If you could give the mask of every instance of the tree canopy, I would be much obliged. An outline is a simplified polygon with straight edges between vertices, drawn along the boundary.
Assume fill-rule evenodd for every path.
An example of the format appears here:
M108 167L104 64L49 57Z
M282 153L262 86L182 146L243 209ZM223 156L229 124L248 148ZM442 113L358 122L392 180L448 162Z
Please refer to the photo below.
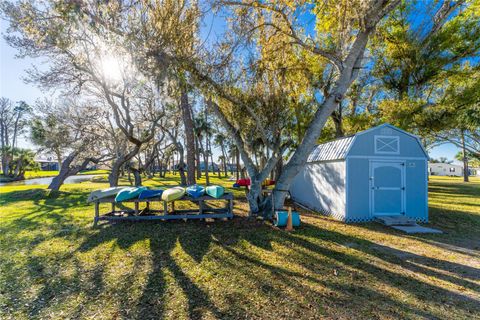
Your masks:
M275 172L277 180L276 206L281 206L292 180L305 163L310 152L319 141L350 134L383 122L389 122L420 135L426 147L447 141L456 144L472 155L479 155L479 100L480 0L441 1L359 0L350 1L218 0L205 2L168 0L114 1L23 1L2 3L2 13L10 21L10 32L5 38L23 56L44 57L50 62L48 69L30 69L29 79L45 89L60 88L65 96L77 96L84 107L91 100L100 111L98 128L103 132L101 152L111 168L110 185L116 185L122 169L134 173L136 185L141 183L140 175L151 171L154 166L165 167L166 155L180 172L182 184L193 184L200 173L200 154L208 171L208 161L213 162L212 144L221 148L223 162L227 160L227 145L235 145L234 154L239 156L252 183L248 198L252 213L270 212L271 199L261 197L261 183ZM42 110L31 126L33 141L61 154L73 149L67 138L58 134L60 122ZM221 36L210 40L211 28L220 19L222 24Z

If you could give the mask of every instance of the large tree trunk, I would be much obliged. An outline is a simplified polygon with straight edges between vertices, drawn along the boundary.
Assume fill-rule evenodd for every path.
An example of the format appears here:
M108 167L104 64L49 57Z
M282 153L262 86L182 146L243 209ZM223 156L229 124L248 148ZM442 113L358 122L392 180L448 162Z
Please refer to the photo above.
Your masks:
M273 169L281 156L277 155L270 158L261 171L254 167L252 162L248 159L244 159L245 169L247 170L250 180L250 187L249 191L247 195L247 199L249 203L250 211L250 215L255 215L261 213L268 218L271 214L271 203L270 198L264 199L262 192L262 182L268 177L270 173ZM241 155L247 155L242 150Z
M117 157L112 166L112 169L108 177L110 187L114 187L118 186L118 182L120 174L120 170L125 163L129 162L132 158L136 156L139 151L141 147L141 144L137 144L127 155L121 155Z
M116 160L113 164L110 172L108 176L108 179L110 187L118 186L118 179L119 181L121 167L123 162L122 161L118 161Z
M53 179L48 188L49 189L53 191L58 191L63 184L65 180L69 175L70 174L66 171L61 172L63 168L63 165L62 167L59 174L53 178Z
M345 94L358 75L358 71L361 65L369 35L371 31L365 31L358 34L355 42L349 54L344 62L344 69L342 70L330 96L326 97L324 103L319 107L306 131L302 141L285 167L276 184L276 190L289 190L292 182L295 177L301 170L314 147L329 117L332 113L339 105L343 99ZM275 201L274 206L279 208L283 206L286 195L286 192L275 192L274 199Z
M187 180L185 174L185 168L184 155L184 151L183 146L179 143L178 142L179 148L178 146L179 155L178 168L181 180L181 185L183 186L187 185Z
M62 163L60 169L59 174L55 177L52 180L52 181L48 187L48 189L52 190L53 191L58 191L61 186L64 182L67 177L71 175L70 172L70 166L76 157L78 153L76 152L71 152L65 159Z
M284 157L281 157L278 162L275 169L273 177L273 180L278 180L281 175L283 168L284 163L283 158Z
M463 129L461 132L462 151L463 161L463 174L464 182L469 182L469 172L468 159L465 142L465 133Z
M134 186L137 187L142 185L142 180L140 172L141 171L135 168L132 168L132 172L134 176Z
M188 96L186 90L182 85L181 100L181 106L185 132L185 137L187 156L187 181L188 185L192 185L196 183L195 174L195 145L194 128L191 108L188 101Z
M66 157L62 164L58 175L52 179L52 181L48 187L49 190L54 191L58 191L68 177L75 175L81 171L86 169L86 168L90 162L96 163L99 161L91 158L84 159L82 163L79 165L72 167L71 166L72 163L80 152L74 151Z
M339 138L344 136L343 123L343 117L341 109L341 108L340 104L337 111L336 109L332 114L331 117L333 121L335 128L335 138Z
M250 186L250 190L247 196L250 207L250 215L256 215L261 211L264 206L261 191L262 187L261 184L268 176L275 166L282 154L284 149L281 147L272 153L272 155L265 164L265 166L258 170L253 161L251 156L248 154L241 136L236 129L221 112L218 106L214 102L212 105L213 109L217 116L234 140L245 167L248 172L251 181Z
M262 189L261 183L263 182L259 180L257 176L250 176L251 183L247 197L250 209L250 214L255 214L261 211L261 210L263 199L261 191Z

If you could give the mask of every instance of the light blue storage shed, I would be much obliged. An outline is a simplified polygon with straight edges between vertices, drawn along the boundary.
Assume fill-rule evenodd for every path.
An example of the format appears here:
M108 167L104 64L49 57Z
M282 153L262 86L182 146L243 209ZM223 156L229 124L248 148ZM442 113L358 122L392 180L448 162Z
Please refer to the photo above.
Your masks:
M302 170L295 178L290 190L293 199L301 205L334 217L345 222L361 222L373 220L377 216L392 216L403 215L421 222L428 222L428 156L418 137L393 126L389 124L384 124L356 134L332 141L317 146L310 155L306 164Z

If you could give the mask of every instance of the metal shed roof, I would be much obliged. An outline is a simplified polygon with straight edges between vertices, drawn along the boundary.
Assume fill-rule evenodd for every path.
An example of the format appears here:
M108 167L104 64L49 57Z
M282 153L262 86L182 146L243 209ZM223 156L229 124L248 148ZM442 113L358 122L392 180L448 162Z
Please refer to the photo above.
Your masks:
M402 133L412 137L416 140L420 147L423 152L428 160L428 155L418 137L410 133L400 129L385 122L384 124L359 132L353 135L341 138L318 145L314 149L310 154L306 162L327 161L340 160L344 160L351 147L355 140L356 136L358 136L383 127L388 127Z
M321 161L340 160L345 159L345 158L350 147L354 140L355 135L350 136L334 140L323 144L317 145L309 156L307 162Z

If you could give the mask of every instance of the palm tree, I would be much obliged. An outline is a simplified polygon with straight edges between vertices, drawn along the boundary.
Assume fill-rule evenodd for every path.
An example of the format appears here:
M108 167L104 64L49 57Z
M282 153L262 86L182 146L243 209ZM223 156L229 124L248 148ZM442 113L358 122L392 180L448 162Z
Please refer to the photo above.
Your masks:
M201 154L203 148L202 146L201 129L202 125L201 122L204 121L200 118L194 118L194 125L195 145L195 151L196 167L196 171L197 179L200 179L202 175L201 171L200 162L200 152Z
M4 172L4 175L14 180L23 180L26 169L38 169L37 165L34 160L35 154L33 151L27 149L23 149L15 147L10 147L8 151L12 154L11 163L9 167L9 172Z
M209 166L208 161L208 157L211 156L211 150L210 137L213 133L213 128L208 121L206 110L204 112L205 118L199 118L201 117L195 119L195 131L200 148L198 152L203 154L205 169L204 167L205 172L206 184L209 185L209 176L208 172ZM205 138L205 144L201 141Z
M236 179L237 181L240 177L240 164L239 153L238 149L235 145L231 140L229 140L227 141L228 145L228 153L232 160L232 163L235 163L236 169ZM231 173L233 176L233 171Z
M226 136L222 133L217 131L217 132L214 138L214 143L218 146L220 147L222 153L223 165L223 167L225 176L226 178L228 174L227 171L227 163L226 159L227 159L226 155L225 144L227 140Z

